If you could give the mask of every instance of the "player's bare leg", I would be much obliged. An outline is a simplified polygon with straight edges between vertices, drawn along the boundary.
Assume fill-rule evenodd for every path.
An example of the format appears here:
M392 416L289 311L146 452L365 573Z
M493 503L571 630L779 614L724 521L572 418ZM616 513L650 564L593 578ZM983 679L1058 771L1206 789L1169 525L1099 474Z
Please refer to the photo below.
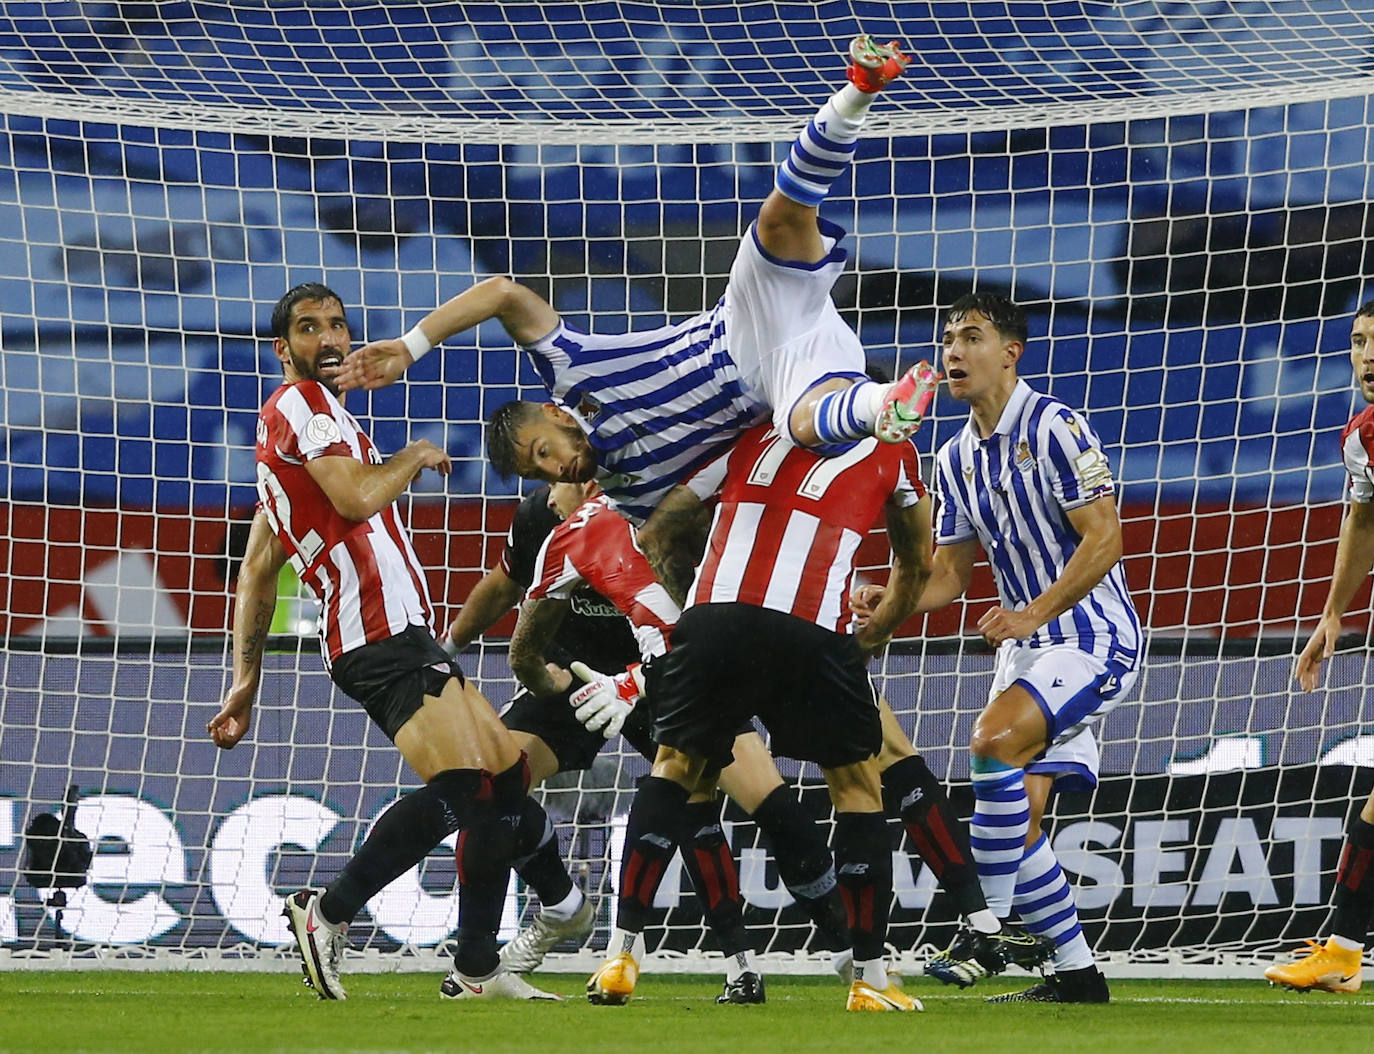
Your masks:
M762 204L754 229L762 250L774 259L809 265L820 264L831 250L821 230L818 208L833 187L848 171L867 112L878 92L899 76L909 62L896 43L880 44L864 34L850 42L848 83L825 104L797 140L778 172L775 187ZM801 445L834 452L873 434L885 442L899 442L915 432L926 414L938 376L928 363L921 363L893 384L880 384L858 375L825 378L800 396L788 413L791 436Z

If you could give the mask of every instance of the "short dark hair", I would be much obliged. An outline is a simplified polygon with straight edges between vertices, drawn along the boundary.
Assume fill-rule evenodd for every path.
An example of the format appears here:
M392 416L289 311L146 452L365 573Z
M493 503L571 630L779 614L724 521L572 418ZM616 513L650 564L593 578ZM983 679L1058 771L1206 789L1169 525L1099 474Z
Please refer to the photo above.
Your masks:
M285 339L288 335L292 312L297 303L304 301L322 301L333 298L343 307L342 298L330 288L319 282L305 282L297 285L284 294L274 307L271 317L271 332L273 337Z
M989 320L1003 337L1018 341L1024 345L1028 338L1028 325L1024 309L1009 299L998 294L973 292L961 296L954 301L947 312L946 322L959 321L971 313L979 313Z
M1354 317L1358 318L1374 316L1374 299L1370 299L1361 305L1357 310Z
M510 479L519 475L516 464L516 434L521 428L534 424L541 415L540 403L516 400L504 403L491 415L486 424L486 441L488 457L492 465L503 479Z

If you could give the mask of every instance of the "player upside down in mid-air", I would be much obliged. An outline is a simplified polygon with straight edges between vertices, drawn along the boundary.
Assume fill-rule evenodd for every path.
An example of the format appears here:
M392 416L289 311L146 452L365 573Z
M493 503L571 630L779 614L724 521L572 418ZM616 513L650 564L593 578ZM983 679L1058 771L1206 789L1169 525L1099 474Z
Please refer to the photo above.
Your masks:
M871 435L892 443L915 432L938 378L927 364L918 364L892 385L866 377L864 348L832 303L830 292L848 256L838 245L844 231L819 217L819 205L848 170L870 105L880 90L900 75L908 61L895 44L881 45L862 35L850 44L849 81L816 113L778 170L774 188L742 239L721 301L693 318L658 329L609 335L575 331L540 295L505 277L486 279L433 310L402 338L369 344L350 355L339 377L344 388L387 385L431 346L494 317L529 356L552 401L505 403L488 423L488 453L499 470L544 482L596 480L633 522L642 523L672 486L712 458L750 426L771 417L780 435L822 452L838 452ZM652 520L640 540L651 556L660 546Z

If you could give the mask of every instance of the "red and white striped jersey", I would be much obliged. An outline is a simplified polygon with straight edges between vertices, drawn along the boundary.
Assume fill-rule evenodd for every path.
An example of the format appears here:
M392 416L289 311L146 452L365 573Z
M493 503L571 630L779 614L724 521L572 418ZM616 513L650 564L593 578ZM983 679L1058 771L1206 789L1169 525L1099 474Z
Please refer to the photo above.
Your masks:
M720 494L707 549L690 593L687 605L740 602L791 614L841 634L850 632L848 598L857 550L889 499L904 507L917 503L925 494L917 454L910 441L887 446L870 437L843 455L827 458L788 442L767 425L747 431L727 454L702 469L686 483L702 500Z
M630 523L617 511L611 499L603 493L585 502L547 536L536 559L533 585L526 595L531 599L543 598L570 599L574 591L585 584L613 603L629 619L644 660L667 652L667 638L681 611L656 577L647 559L639 549Z
M269 399L260 414L256 440L257 486L260 504L302 582L310 588L321 604L320 634L327 665L353 649L391 637L413 624L433 628L433 615L425 575L394 503L361 523L342 517L304 466L319 457L342 456L373 465L383 462L373 443L339 402L319 381L307 380L281 386Z
M1349 421L1343 430L1341 439L1343 462L1348 475L1348 492L1352 501L1363 504L1374 501L1374 406L1368 406Z

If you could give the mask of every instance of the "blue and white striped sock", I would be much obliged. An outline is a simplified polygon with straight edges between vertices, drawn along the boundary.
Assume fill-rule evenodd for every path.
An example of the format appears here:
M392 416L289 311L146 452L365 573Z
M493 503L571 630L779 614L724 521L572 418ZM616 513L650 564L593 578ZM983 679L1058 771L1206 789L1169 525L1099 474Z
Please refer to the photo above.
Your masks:
M822 444L830 444L863 439L871 436L888 391L889 386L868 380L859 380L847 388L827 393L818 400L814 411L813 426Z
M1023 770L994 759L974 755L971 760L971 775L976 804L970 824L970 843L988 908L1002 920L1010 914L1018 869L1025 852L1025 843L1029 830L1030 807L1025 788Z
M849 169L868 107L874 97L860 92L851 85L847 85L824 105L793 144L788 156L777 172L775 186L786 197L803 205L815 207L828 195L833 184Z
M1071 888L1049 845L1047 836L1043 834L1026 853L1019 868L1012 902L1026 929L1035 934L1052 938L1056 947L1052 963L1056 971L1079 969L1094 965L1093 956L1082 930Z

